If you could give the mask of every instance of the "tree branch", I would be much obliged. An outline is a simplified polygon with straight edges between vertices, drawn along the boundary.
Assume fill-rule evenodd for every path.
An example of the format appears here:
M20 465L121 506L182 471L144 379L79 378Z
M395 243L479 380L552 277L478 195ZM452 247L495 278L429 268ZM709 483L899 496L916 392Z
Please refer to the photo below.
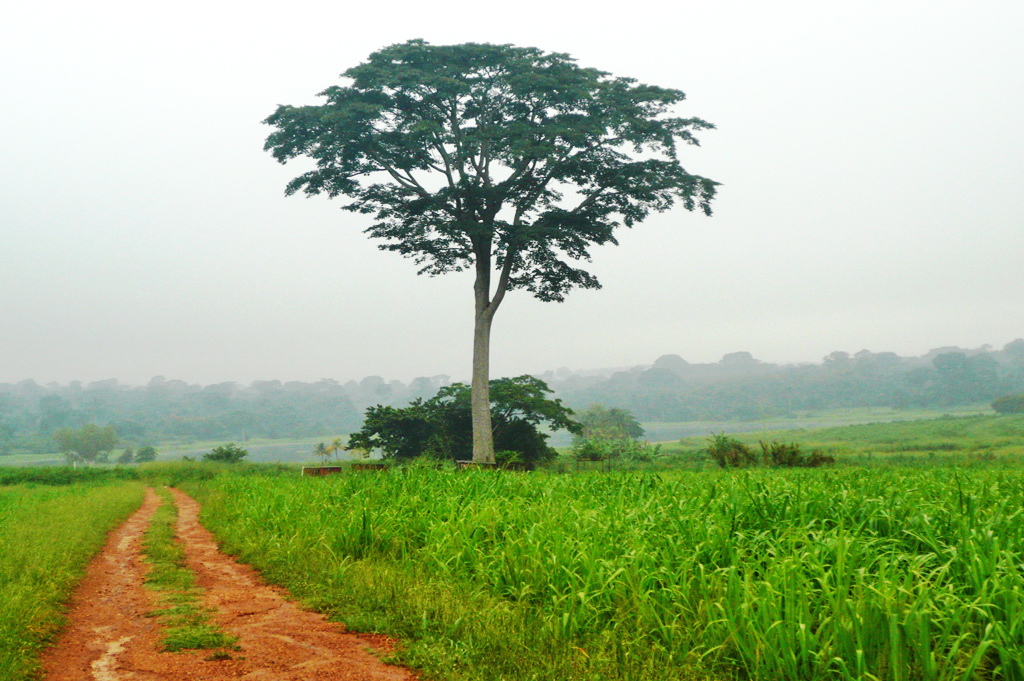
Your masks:
M511 272L517 251L510 249L506 250L504 257L503 265L501 270L497 287L493 296L488 306L488 313L492 316L500 305L508 288Z
M371 152L367 152L368 156L381 166L381 169L387 172L403 187L414 191L423 198L429 198L430 194L409 174L407 178L402 176L392 165L387 162L378 154Z
M610 187L608 186L600 186L597 190L593 192L583 200L583 201L570 211L570 214L576 214L583 209L593 204L597 199L600 196Z

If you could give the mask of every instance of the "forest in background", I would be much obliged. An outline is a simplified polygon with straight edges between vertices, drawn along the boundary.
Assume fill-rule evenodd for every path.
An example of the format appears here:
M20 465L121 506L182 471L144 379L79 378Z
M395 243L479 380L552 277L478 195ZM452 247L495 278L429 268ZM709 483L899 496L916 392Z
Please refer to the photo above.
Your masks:
M784 365L761 362L747 352L728 353L718 363L692 364L676 355L663 355L652 364L628 369L575 372L565 369L538 374L571 408L582 410L594 402L630 410L643 422L747 420L794 415L801 412L855 407L936 408L987 402L1006 394L1024 392L1024 339L1018 339L997 350L987 346L975 349L939 348L919 357L902 357L890 352L831 353L819 364ZM144 386L127 386L114 379L99 382L41 385L32 380L0 384L0 455L54 452L54 433L63 428L77 428L84 424L113 425L122 442L135 446L171 441L232 440L316 437L358 430L366 407L378 404L403 405L416 398L429 398L451 381L447 375L415 378L408 384L375 376L345 383L327 379L316 382L256 381L246 386L228 382L204 386L157 377Z
M934 349L919 357L902 357L890 352L832 352L819 364L784 365L761 362L747 352L728 353L717 363L691 364L677 355L662 355L653 365L608 373L583 374L561 370L540 375L566 403L575 408L595 403L629 409L643 422L750 420L789 416L801 412L858 407L886 407L900 409L940 408L989 402L1003 395L1024 391L1024 339L1017 339L997 351L988 345L977 349L947 347Z

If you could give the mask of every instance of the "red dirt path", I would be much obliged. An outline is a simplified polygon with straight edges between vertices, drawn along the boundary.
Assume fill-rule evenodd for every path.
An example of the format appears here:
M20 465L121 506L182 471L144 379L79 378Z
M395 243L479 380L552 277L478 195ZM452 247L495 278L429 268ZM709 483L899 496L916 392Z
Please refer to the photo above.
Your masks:
M141 538L161 500L149 489L143 505L121 528L113 532L101 554L94 560L71 601L70 624L54 646L42 657L46 681L168 681L247 679L257 681L415 681L416 675L407 669L382 663L370 650L387 651L391 643L383 636L347 634L342 626L286 600L284 590L264 584L255 571L220 552L211 534L198 524L198 504L182 492L172 489L179 511L177 533L185 549L188 562L205 594L205 605L215 610L214 618L226 632L237 637L240 648L226 660L207 660L210 651L161 652L159 625L145 614L154 609L154 600L141 584L147 567L140 557Z

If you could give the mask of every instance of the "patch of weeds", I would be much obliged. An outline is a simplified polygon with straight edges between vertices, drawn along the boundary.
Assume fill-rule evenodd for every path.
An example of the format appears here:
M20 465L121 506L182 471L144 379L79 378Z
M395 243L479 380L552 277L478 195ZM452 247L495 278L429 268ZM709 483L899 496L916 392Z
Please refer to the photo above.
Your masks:
M751 466L757 464L757 457L751 449L741 442L722 433L717 435L713 434L709 439L709 444L706 450L709 457L722 468L730 468Z
M177 517L177 509L169 492L161 488L158 492L163 502L154 515L150 527L143 538L142 548L145 559L152 566L144 582L148 588L158 593L160 607L151 613L165 627L163 642L165 651L174 652L189 649L219 649L211 659L227 659L231 656L224 649L238 649L235 637L225 634L210 618L211 611L201 606L201 591L195 582L195 575L186 567L184 551L176 540L174 527Z
M207 661L220 661L232 659L232 655L225 650L218 650L213 653L205 658L203 658Z

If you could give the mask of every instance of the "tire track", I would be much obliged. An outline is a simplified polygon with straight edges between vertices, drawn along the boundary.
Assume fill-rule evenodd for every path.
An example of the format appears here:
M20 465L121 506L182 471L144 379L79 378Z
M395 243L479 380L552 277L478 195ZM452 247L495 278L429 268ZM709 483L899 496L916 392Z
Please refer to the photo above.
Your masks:
M209 659L210 651L161 652L160 627L148 614L155 606L150 593L142 587L147 567L140 554L141 540L161 499L149 488L141 508L111 535L101 554L91 562L84 579L71 599L68 627L42 658L45 681L223 681L240 679L258 681L415 681L416 675L407 669L382 663L371 650L389 650L391 641L381 636L348 634L342 625L328 621L321 615L306 611L287 599L285 590L265 584L251 568L220 552L212 535L198 523L198 504L184 493L171 489L179 509L177 534L185 550L188 567L195 572L198 584L204 591L204 605L215 611L214 618L226 632L238 637L239 651L227 659Z

